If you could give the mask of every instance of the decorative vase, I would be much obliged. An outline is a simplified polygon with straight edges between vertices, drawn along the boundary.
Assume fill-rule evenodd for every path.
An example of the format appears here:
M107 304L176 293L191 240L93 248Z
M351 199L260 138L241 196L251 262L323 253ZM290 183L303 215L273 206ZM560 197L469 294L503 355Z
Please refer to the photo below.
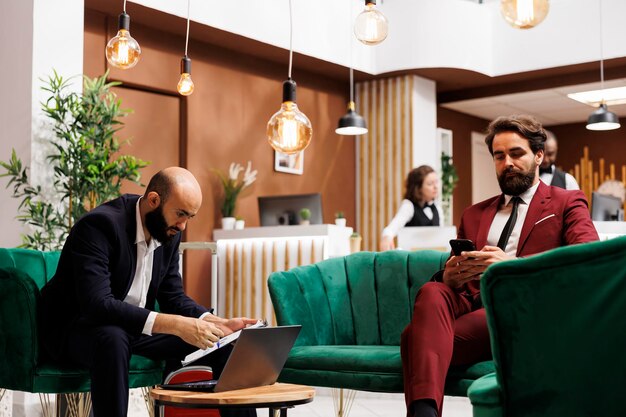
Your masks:
M240 230L244 229L245 223L245 221L243 220L236 220L234 227L235 230Z
M221 219L222 225L222 229L227 230L232 230L235 228L236 218L234 217L224 217Z
M344 227L346 226L346 219L344 218L335 218L335 223L337 226Z
M361 251L361 247L362 237L360 236L351 236L350 239L350 253L354 253L359 252Z

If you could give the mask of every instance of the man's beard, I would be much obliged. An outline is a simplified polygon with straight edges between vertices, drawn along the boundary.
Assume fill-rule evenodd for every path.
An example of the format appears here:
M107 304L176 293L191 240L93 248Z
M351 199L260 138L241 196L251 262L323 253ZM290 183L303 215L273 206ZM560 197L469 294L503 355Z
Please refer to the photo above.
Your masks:
M181 231L174 226L169 227L163 214L162 205L159 205L156 209L150 212L146 213L146 227L151 236L161 243L166 244L172 241L178 234L170 235L166 232L170 230Z
M511 167L504 170L498 178L498 182L501 189L504 194L514 196L518 196L530 188L535 180L536 174L536 163L533 162L530 170L526 172L517 170Z

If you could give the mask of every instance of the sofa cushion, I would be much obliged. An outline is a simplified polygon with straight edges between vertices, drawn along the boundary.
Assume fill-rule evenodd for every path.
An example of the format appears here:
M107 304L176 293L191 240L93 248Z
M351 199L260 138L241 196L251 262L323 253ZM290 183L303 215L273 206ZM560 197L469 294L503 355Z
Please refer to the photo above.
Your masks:
M279 379L284 382L338 387L386 392L402 392L403 388L401 355L399 346L371 345L328 345L324 346L299 346L293 348ZM464 396L471 383L482 376L495 371L492 360L470 365L453 367L449 371L446 384L446 394Z

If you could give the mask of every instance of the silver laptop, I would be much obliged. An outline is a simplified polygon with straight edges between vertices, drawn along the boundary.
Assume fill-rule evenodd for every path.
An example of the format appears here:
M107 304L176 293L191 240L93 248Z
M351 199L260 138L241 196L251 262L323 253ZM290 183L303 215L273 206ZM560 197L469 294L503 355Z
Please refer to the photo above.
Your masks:
M219 379L172 384L164 384L160 386L164 389L209 392L218 392L269 385L275 383L284 365L301 329L300 325L286 326L251 328L244 328L236 342Z

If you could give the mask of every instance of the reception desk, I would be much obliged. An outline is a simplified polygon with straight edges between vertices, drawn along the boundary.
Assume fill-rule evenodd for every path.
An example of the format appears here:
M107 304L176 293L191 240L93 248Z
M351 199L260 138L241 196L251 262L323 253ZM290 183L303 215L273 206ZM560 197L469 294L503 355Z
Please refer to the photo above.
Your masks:
M311 264L332 257L343 256L350 253L349 239L353 228L333 225L298 225L290 226L256 227L239 230L214 230L213 237L217 245L217 279L213 278L217 285L217 314L226 317L248 316L265 318L274 323L274 315L267 287L267 278L271 272L287 270L296 266Z
M398 248L409 251L429 249L443 251L450 251L449 239L455 239L457 235L457 231L455 226L423 226L421 227L403 227L398 233Z
M611 239L617 237L626 235L626 222L622 221L593 221L594 225L598 233L599 237L601 241Z

